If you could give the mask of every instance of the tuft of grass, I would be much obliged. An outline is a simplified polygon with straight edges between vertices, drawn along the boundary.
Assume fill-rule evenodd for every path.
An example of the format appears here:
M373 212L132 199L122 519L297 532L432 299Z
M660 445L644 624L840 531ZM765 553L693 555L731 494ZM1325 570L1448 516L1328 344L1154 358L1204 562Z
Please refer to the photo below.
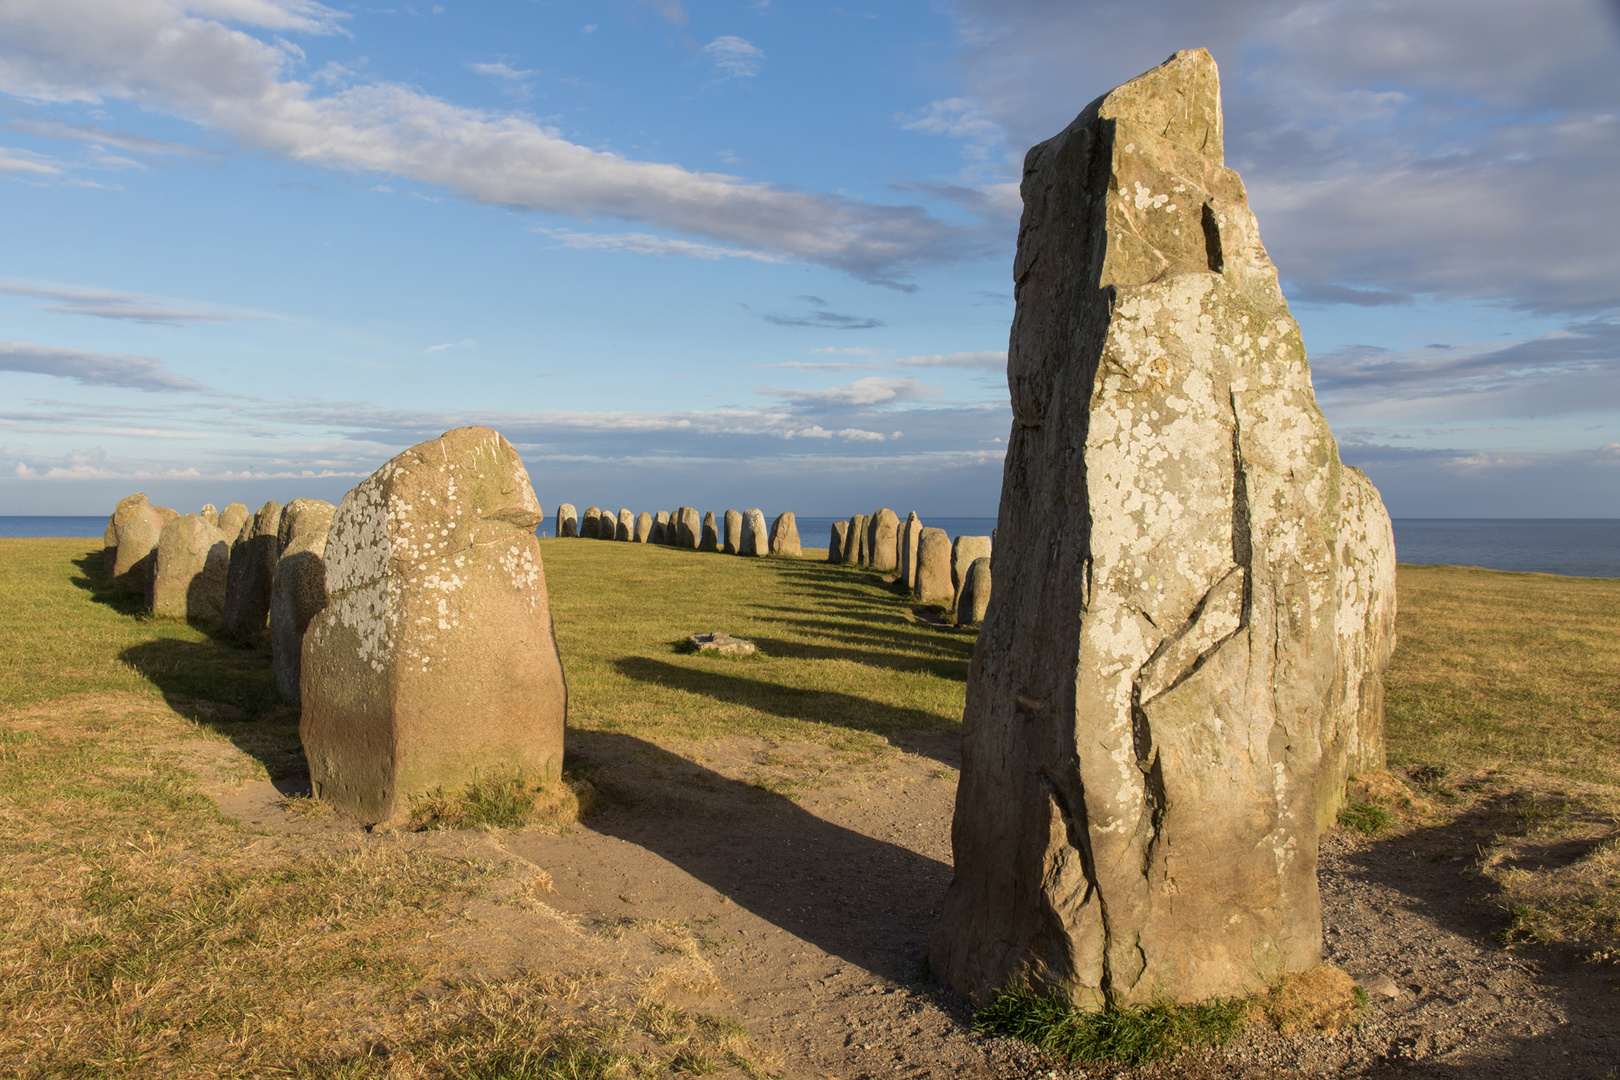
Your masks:
M1306 972L1288 975L1257 1004L1267 1017L1284 1035L1314 1030L1335 1034L1360 1023L1367 1009L1367 996L1347 973L1333 965L1320 964Z
M595 805L595 788L586 781L565 775L561 782L536 781L515 769L495 769L478 776L459 790L448 791L441 786L410 798L409 828L414 831L462 829L471 828L517 829L533 823L560 825L576 822Z
M1394 815L1387 809L1372 803L1350 799L1338 811L1337 820L1339 825L1371 836L1380 834L1391 828L1395 820Z
M1186 1050L1224 1044L1245 1028L1251 1015L1248 1003L1238 1000L1219 1000L1189 1005L1159 1004L1128 1008L1106 1007L1098 1012L1081 1012L1057 994L1040 994L1026 987L1012 987L1001 990L989 1006L975 1014L973 1029L977 1035L1000 1034L1026 1041L1057 1057L1070 1061L1104 1062L1136 1066L1174 1057Z

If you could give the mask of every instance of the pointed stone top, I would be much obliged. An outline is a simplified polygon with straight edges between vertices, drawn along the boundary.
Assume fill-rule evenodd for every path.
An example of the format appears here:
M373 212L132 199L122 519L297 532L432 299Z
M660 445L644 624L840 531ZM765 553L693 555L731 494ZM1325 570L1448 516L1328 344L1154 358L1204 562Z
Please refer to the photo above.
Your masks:
M1161 65L1114 89L1097 104L1099 117L1128 119L1159 134L1165 140L1200 152L1217 164L1224 164L1219 75L1217 65L1208 51L1201 48L1176 52Z

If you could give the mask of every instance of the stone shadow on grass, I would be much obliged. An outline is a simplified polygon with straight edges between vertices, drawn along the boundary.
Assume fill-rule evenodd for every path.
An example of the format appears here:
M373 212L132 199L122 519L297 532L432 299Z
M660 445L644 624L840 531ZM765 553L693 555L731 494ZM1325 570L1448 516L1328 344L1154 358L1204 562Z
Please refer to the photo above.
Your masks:
M1361 842L1336 860L1325 861L1321 874L1328 938L1327 959L1348 969L1382 971L1394 976L1404 995L1392 1005L1373 1005L1394 1021L1389 1059L1361 1074L1373 1078L1412 1077L1420 1061L1423 1076L1464 1079L1482 1076L1601 1077L1620 1059L1620 1031L1613 1022L1616 999L1620 999L1620 968L1591 963L1574 947L1546 947L1520 942L1505 950L1501 938L1511 921L1509 905L1495 882L1477 871L1480 840L1511 824L1516 814L1515 793L1488 796L1448 821ZM1516 972L1528 972L1538 984L1545 1034L1512 1034L1504 1047L1464 1061L1438 1061L1433 1056L1465 1054L1475 1042L1500 1038L1526 1015L1520 989L1503 992ZM1602 839L1578 844L1551 838L1531 850L1521 869L1564 866L1601 845ZM1375 920L1393 922L1390 933L1364 936L1370 897L1362 891L1368 886L1392 891L1400 900ZM1414 915L1467 940L1473 949L1435 949ZM1340 922L1364 929L1344 936Z
M822 819L782 795L725 776L631 735L594 732L571 734L568 752L573 769L584 769L608 796L607 807L587 820L588 827L654 853L761 918L850 963L897 982L916 984L926 980L926 943L952 875L951 866L900 845L861 834Z
M624 657L614 662L615 669L632 680L680 690L790 719L866 731L886 737L910 731L954 731L954 723L926 710L892 706L846 693L789 687L709 669L688 667L644 657Z
M881 649L817 644L756 636L749 638L766 656L818 660L844 660L865 665L912 673L927 673L961 682L966 680L970 651L958 658L922 656L885 651Z
M80 575L70 578L71 584L90 594L91 601L106 606L123 615L140 617L146 611L144 597L131 594L114 587L110 575L105 572L102 549L96 549L70 561L80 571Z

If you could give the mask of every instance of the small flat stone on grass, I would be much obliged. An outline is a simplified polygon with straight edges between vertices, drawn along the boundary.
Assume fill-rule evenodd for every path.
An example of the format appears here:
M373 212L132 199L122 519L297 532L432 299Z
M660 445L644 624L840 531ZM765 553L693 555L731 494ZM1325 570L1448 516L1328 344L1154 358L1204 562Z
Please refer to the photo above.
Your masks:
M712 632L692 635L688 640L696 652L714 651L721 655L749 655L756 651L755 646L750 642L722 632Z

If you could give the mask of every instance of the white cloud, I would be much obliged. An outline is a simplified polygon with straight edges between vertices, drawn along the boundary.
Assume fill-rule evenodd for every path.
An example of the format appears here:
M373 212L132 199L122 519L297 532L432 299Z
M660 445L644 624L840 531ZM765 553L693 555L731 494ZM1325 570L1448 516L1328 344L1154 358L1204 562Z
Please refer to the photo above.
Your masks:
M171 374L160 359L145 356L88 352L83 350L45 346L23 342L0 342L0 371L40 374L70 379L85 385L128 388L149 391L203 390L202 384Z
M470 69L479 74L514 82L519 82L535 74L534 71L513 69L503 61L492 63L473 63L469 65Z
M869 376L841 386L822 390L806 390L765 388L760 391L796 405L811 407L846 407L901 403L939 395L939 391L910 378L891 378Z
M757 75L765 58L764 52L743 38L731 35L726 35L717 38L702 48L702 52L722 75L733 77L752 77Z
M644 233L619 233L615 234L583 233L559 229L543 229L539 230L557 240L562 247L580 250L605 250L657 255L677 255L708 260L727 258L742 258L771 263L782 261L782 257L764 252L733 248L726 248L689 241L666 238Z
M919 367L950 367L1000 372L1005 372L1008 355L1003 351L984 351L910 356L885 362L896 366Z
M21 149L0 147L0 173L5 173L30 177L56 177L62 175L62 169L52 163L53 159Z
M811 354L834 355L859 355L868 356L877 354L881 351L870 347L854 346L848 347L819 347L810 349Z
M105 319L153 324L177 325L198 322L223 322L265 317L257 313L178 307L173 302L145 295L112 291L0 284L0 292L44 301L43 310L66 314L85 315Z
M476 339L467 338L456 342L450 342L433 345L423 351L428 354L449 350L475 348L478 344Z
M289 54L238 27L334 33L342 14L312 3L235 0L188 4L178 0L53 0L49 3L0 5L0 91L36 100L97 102L114 97L189 119L232 137L240 144L311 165L405 176L483 204L551 212L586 219L605 216L647 224L757 251L821 263L885 285L910 267L958 256L969 248L951 227L914 206L881 206L837 196L802 192L586 148L527 118L462 108L398 83L355 82L352 71L332 73L330 93L317 93L316 82L285 78ZM753 47L739 39L711 55L747 66ZM664 4L667 19L684 9Z
M974 101L966 98L956 97L933 101L920 113L912 115L900 114L896 118L904 128L987 144L1000 142L1006 136L1001 125L987 112Z

